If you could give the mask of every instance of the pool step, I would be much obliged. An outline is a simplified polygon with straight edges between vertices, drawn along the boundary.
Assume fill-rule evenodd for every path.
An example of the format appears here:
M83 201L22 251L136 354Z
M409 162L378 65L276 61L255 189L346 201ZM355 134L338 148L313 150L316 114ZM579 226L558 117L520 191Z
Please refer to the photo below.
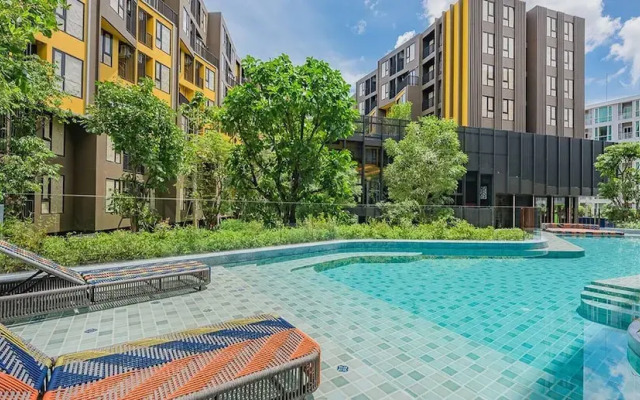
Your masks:
M595 281L586 286L581 294L581 304L578 311L583 317L596 322L621 329L626 329L634 318L640 317L640 289L633 287L628 287L612 282Z
M578 311L581 316L592 321L620 329L627 329L628 327L634 319L640 317L640 311L636 311L611 304L586 299L582 298Z

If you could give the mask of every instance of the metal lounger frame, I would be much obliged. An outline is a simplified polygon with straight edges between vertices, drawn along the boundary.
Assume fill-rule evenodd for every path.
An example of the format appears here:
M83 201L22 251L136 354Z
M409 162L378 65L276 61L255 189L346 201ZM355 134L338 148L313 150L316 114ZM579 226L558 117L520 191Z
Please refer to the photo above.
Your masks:
M191 289L201 290L210 283L210 267L199 269L163 275L135 278L92 285L91 284L77 285L65 280L55 277L49 277L32 280L36 283L29 292L4 296L0 296L0 320L8 320L91 306L160 293L166 293L178 290ZM0 283L0 293L22 281L18 281Z

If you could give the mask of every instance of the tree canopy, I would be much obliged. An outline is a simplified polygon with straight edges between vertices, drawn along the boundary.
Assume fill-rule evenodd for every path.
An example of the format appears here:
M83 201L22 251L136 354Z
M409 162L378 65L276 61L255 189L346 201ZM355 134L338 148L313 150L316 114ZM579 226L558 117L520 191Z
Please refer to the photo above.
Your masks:
M153 82L145 78L139 85L133 85L108 82L99 83L94 103L88 107L88 113L84 122L88 132L109 135L116 152L123 152L128 160L128 169L123 176L123 196L119 198L115 208L126 218L131 218L132 229L137 229L142 217L148 216L149 210L147 204L152 191L161 191L166 189L169 183L177 177L182 162L184 141L184 135L176 124L176 113L167 103L153 95Z
M49 37L57 27L55 9L64 3L59 0L3 0L0 9L0 89L0 186L0 202L6 202L8 215L17 216L21 211L27 193L40 191L43 176L56 178L60 167L51 163L55 155L36 134L38 127L42 127L44 119L53 117L63 120L69 115L58 107L63 96L58 87L58 81L52 64L27 51L34 41L37 32Z
M604 153L598 157L595 166L603 179L599 184L599 195L611 201L611 205L607 211L609 218L623 221L640 217L638 210L640 210L640 170L636 164L640 159L640 143L620 143L606 148ZM635 203L635 211L632 209Z
M222 118L223 130L241 142L234 150L231 159L234 183L238 190L272 205L276 218L286 224L294 224L305 208L299 204L353 204L356 182L355 166L348 151L341 151L330 148L332 144L353 134L354 121L357 116L349 86L338 71L334 70L325 62L310 58L302 65L294 65L286 54L268 61L262 61L249 57L243 61L243 68L247 79L246 83L233 89L226 98Z
M404 103L394 104L390 109L386 116L386 117L391 119L412 120L412 102L406 102Z
M384 179L388 187L389 198L397 203L410 202L421 206L449 204L458 184L458 180L462 178L466 172L467 155L460 148L455 122L448 120L443 120L433 117L423 117L419 121L409 124L406 130L406 136L398 142L389 139L383 144L388 155L392 158L392 162L384 170Z

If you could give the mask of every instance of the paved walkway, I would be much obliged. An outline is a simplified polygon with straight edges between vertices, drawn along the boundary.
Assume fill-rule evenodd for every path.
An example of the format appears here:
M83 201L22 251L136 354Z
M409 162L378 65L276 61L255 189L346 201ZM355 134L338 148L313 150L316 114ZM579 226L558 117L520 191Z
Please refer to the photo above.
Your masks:
M554 258L572 258L583 257L585 254L585 250L580 247L569 242L561 238L550 232L542 231L542 239L548 241L548 253L547 257Z

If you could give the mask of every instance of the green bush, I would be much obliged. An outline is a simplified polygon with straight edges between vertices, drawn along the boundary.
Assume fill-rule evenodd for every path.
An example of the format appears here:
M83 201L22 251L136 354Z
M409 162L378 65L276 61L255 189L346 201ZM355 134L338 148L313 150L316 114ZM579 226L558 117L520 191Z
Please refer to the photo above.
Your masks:
M341 225L335 218L320 218L306 219L296 228L285 227L272 229L266 228L259 222L245 222L234 220L223 221L217 230L198 229L192 226L172 228L161 227L152 232L141 232L119 231L86 235L48 236L29 223L18 223L5 226L1 231L8 239L16 244L35 251L64 265L78 265L201 253L341 239L399 239L422 240L524 240L528 234L518 229L476 228L465 221L439 220L430 224L411 226L393 226L381 221L374 221L368 224ZM0 264L6 273L25 267L1 258Z

